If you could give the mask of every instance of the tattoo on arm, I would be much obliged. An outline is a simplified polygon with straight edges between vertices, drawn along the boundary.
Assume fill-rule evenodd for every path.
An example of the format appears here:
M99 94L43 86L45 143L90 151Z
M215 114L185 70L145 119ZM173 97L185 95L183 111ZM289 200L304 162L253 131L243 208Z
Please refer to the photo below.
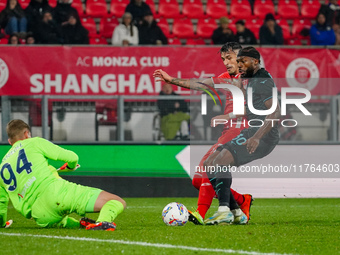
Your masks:
M208 88L203 84L205 83L199 82L199 80L196 81L192 79L191 80L187 79L173 78L170 82L171 84L179 86L184 88L198 90L200 88ZM205 80L204 82L206 82ZM209 83L208 81L207 83Z
M173 78L171 81L171 85L172 84L182 87L190 89L190 83L188 79Z

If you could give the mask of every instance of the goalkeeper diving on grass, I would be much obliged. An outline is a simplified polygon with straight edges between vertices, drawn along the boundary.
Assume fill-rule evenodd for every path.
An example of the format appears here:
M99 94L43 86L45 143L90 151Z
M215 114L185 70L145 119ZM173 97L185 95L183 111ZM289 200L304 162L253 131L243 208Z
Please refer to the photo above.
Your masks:
M0 167L0 227L6 227L7 217L7 206L10 199L15 209L26 218L33 219L41 227L60 227L71 228L82 227L88 230L102 230L111 231L115 230L116 226L113 222L116 217L122 212L126 206L125 201L118 196L99 189L80 185L69 182L59 177L56 171L61 172L74 171L79 167L77 154L71 151L62 148L42 138L37 137L31 138L30 126L21 120L12 120L7 125L8 141L12 147L3 158ZM94 212L99 212L99 218L95 221L88 218L82 218L78 220L68 216L71 213L76 213L81 216ZM48 164L48 159L54 160L58 160L66 162L62 167L57 170Z

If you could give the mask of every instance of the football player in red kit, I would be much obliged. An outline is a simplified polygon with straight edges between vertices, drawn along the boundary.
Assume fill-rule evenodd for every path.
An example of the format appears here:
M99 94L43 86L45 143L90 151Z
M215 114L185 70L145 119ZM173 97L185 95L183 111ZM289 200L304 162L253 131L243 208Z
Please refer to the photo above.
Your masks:
M197 224L204 224L203 220L216 194L214 189L211 184L203 167L206 166L211 165L209 161L209 157L215 158L216 154L221 152L216 150L218 147L228 142L240 134L241 130L248 127L245 125L241 125L241 123L247 123L243 117L241 118L232 120L233 125L229 125L230 121L225 125L221 135L218 140L203 157L200 162L199 167L202 171L196 171L192 181L193 186L199 190L198 205L196 212L190 212L189 220ZM236 61L237 53L242 47L239 43L231 42L222 46L220 52L223 63L228 71L218 76L219 79L236 79L240 77L238 66ZM156 70L154 73L154 77L158 77L162 81L182 87L191 89L206 88L205 84L213 84L212 80L208 80L201 83L192 83L187 79L180 79L171 77L165 72L161 70ZM252 200L252 196L248 194L243 195L231 189L233 195L240 208L249 220L249 213ZM224 111L224 115L228 114L233 112L233 103L231 91L225 91L226 101L226 105ZM218 115L212 119L219 119ZM242 86L240 81L238 86Z

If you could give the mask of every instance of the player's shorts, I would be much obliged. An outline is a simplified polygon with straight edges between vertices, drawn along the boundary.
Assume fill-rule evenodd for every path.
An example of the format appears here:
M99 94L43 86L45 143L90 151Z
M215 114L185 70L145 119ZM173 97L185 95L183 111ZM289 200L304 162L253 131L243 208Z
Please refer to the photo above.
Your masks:
M247 149L246 145L243 145L248 139L254 135L253 130L249 129L243 129L240 134L229 142L217 148L218 151L222 151L223 149L227 149L233 156L235 164L233 165L238 166L246 164L254 160L262 158L269 154L273 150L277 144L279 140L276 140L271 143L266 142L261 138L259 144L254 153L250 154Z
M59 179L52 183L38 196L36 200L32 206L32 217L40 227L54 227L59 222L67 215L74 212L81 216L85 215L87 206L90 200L96 199L103 190L99 189L85 186L69 182L63 179Z
M199 165L200 168L203 168L203 164L205 160L206 160L216 151L220 151L223 149L218 150L219 147L226 143L230 141L238 135L240 134L241 130L240 128L231 128L226 131L228 132L224 132L218 140L218 143L214 144L203 157L200 162ZM204 184L208 178L208 177L205 171L202 172L198 171L194 174L192 181L193 186L197 189L199 190L200 186L201 186L203 182Z

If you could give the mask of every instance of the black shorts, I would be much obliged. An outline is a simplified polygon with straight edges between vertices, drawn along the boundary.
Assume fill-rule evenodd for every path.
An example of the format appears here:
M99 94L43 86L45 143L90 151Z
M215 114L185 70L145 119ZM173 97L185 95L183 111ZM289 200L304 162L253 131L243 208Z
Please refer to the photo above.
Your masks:
M239 135L227 143L221 146L216 149L217 151L221 151L226 148L233 156L235 164L233 165L238 166L246 164L254 160L262 158L269 154L273 150L277 144L278 140L273 141L273 143L269 143L261 138L257 148L254 153L250 154L249 153L245 145L243 145L248 139L254 135L253 130L249 129L243 129Z

